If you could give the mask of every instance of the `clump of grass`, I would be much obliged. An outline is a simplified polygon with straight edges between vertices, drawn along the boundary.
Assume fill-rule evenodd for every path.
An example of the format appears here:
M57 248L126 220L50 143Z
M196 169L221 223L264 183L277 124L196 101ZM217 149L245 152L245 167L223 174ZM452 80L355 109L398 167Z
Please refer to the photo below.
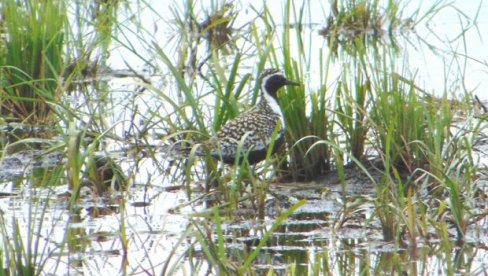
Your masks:
M32 248L24 243L22 236L22 231L20 231L18 221L14 219L13 227L13 231L7 230L7 224L1 214L0 226L3 238L2 242L5 249L6 247L5 256L5 264L3 258L1 261L3 269L7 274L28 275L36 274L37 269L36 266L35 253Z
M272 240L273 235L286 219L290 217L296 210L305 204L304 200L298 202L280 215L272 225L268 229L257 227L254 230L259 241L256 245L251 248L247 248L246 244L242 244L242 248L227 247L228 239L224 229L225 219L221 214L221 210L217 207L212 207L207 214L199 214L209 216L209 222L196 221L189 225L183 236L189 235L194 236L198 243L192 244L187 250L187 256L192 257L200 250L206 258L209 271L214 271L220 274L235 274L240 275L256 273L255 268L251 265L257 260L259 253L263 251L266 244ZM175 272L182 263L178 262L172 267L168 266L170 260L174 254L170 254L163 271ZM175 246L181 246L182 240ZM193 267L198 270L201 267Z
M448 160L445 160L438 180L436 197L440 197L440 191L445 198L447 192L448 197L444 199L442 204L450 210L439 207L439 215L448 214L450 219L456 225L457 241L460 244L464 243L468 225L473 221L478 219L481 212L477 211L478 207L479 196L483 193L478 185L479 177L479 169L475 155L476 148L475 145L479 138L481 132L486 130L486 121L471 113L466 119L463 125L454 133L449 141L449 147L445 155ZM439 224L435 227L439 230Z
M287 129L287 140L290 147L288 152L290 157L289 163L285 168L284 177L296 180L310 180L324 174L330 167L330 152L328 147L324 145L320 145L312 147L318 140L325 140L328 138L329 124L326 112L325 89L315 92L311 92L308 98L311 102L311 110L309 115L306 107L307 93L305 88L302 87L298 88L291 88L283 97L282 103L284 107L284 114L286 119ZM300 79L299 74L290 74L295 79Z
M327 90L324 86L316 91L309 91L305 84L300 87L286 87L279 97L286 124L286 134L285 138L289 147L288 152L289 160L282 160L281 174L285 180L307 180L314 179L330 169L330 149L324 145L316 146L310 149L318 140L328 140L329 124L326 111L328 103L326 96ZM302 38L299 28L293 30L293 26L301 26L307 22L303 22L306 3L299 9L295 7L292 1L286 1L284 13L284 26L282 30L282 38L281 42L283 46L280 50L273 48L273 43L269 42L271 62L275 67L283 69L287 78L300 82L304 82L307 68L303 68L301 64L307 64L306 56L302 54L304 50ZM272 30L279 29L267 6L265 6L262 19L270 32L265 35L272 36ZM290 46L292 40L298 41L298 53L293 52ZM283 60L283 65L276 61L278 59ZM296 21L292 25L292 20ZM327 66L326 61L323 66ZM296 55L299 59L295 60Z
M206 19L198 25L199 35L206 39L208 47L208 52L219 51L223 52L225 54L229 54L234 47L234 44L232 40L233 26L235 20L236 14L233 3L229 2L224 2L220 8L218 3L216 7L212 8L212 13L207 15Z
M400 1L388 1L386 7L382 7L379 0L371 1L362 0L356 1L349 1L337 0L330 3L331 13L328 17L326 26L319 31L320 35L327 39L331 54L337 55L341 53L339 46L347 52L352 53L357 51L356 45L358 42L364 45L375 47L379 44L387 44L394 49L398 50L396 39L397 32L413 29L413 19L402 19Z
M67 18L66 9L62 3L50 0L46 1L38 1L32 0L20 2L13 0L8 0L2 4L1 13L4 17L3 24L3 32L7 39L1 40L0 50L0 81L2 85L0 89L1 100L0 105L0 113L5 117L11 117L26 123L35 124L47 124L52 122L54 113L51 103L56 102L62 93L58 86L59 77L63 69L64 53L64 31Z
M450 101L446 93L439 98L419 93L415 82L388 70L384 67L385 74L374 78L372 84L376 97L372 101L372 106L369 117L376 147L382 161L384 176L377 184L378 197L375 202L376 210L382 224L385 239L399 241L402 234L407 234L412 247L416 245L416 235L425 236L428 231L429 223L437 230L445 227L438 223L439 216L444 217L447 213L456 227L458 241L463 241L468 222L474 215L466 210L473 208L477 166L472 150L475 139L483 127L483 122L475 118L471 113L462 127L454 119L453 104L459 105L458 101ZM442 202L439 206L431 207L433 199ZM441 236L446 239L450 239L440 231ZM419 196L428 193L427 197Z
M415 217L425 217L425 211L421 208L413 209L412 201L418 198L417 192L419 189L414 184L421 171L438 176L443 167L444 151L450 134L451 120L451 112L447 109L434 109L429 97L423 97L419 96L413 81L408 81L391 71L396 68L392 58L378 58L383 69L382 74L373 74L371 78L371 92L374 96L371 100L371 107L368 116L375 143L373 143L377 150L382 165L379 169L384 171L384 175L376 185L378 195L374 202L376 209L376 213L382 225L383 238L388 241L394 240L400 242L402 229L406 229L411 241L415 247L415 237L417 233L416 225L425 225Z
M370 119L374 125L374 132L380 144L379 150L385 158L389 158L390 164L399 170L411 173L418 168L424 168L434 172L442 167L442 151L449 139L452 117L446 96L440 101L441 106L439 110L439 103L432 101L428 98L419 98L415 86L411 83L406 83L398 79L394 73L383 79L375 85L377 89L377 96L374 101Z
M337 125L345 136L343 142L346 151L354 158L358 160L363 160L363 156L367 139L369 129L367 121L368 113L368 108L371 98L371 89L370 84L367 80L367 73L365 73L363 64L354 59L350 63L345 62L342 76L339 84L336 90L335 97L334 116L338 120ZM351 74L355 77L351 80ZM347 64L352 64L350 68Z
M83 186L94 195L101 196L110 191L124 191L127 187L127 180L119 165L111 158L102 154L97 153L100 149L100 140L104 138L104 134L100 134L93 138L87 139L86 128L80 130L75 127L76 123L71 121L69 127L64 145L67 159L65 166L65 170L67 174L68 188L71 192L70 202L73 209L80 198L80 192Z
M127 181L119 165L111 158L107 156L99 154L93 152L98 148L94 147L93 150L89 150L88 160L84 178L84 184L94 188L94 193L98 195L102 195L108 191L121 191L126 190L127 186Z
M446 92L440 97L430 96L416 85L415 78L407 77L407 64L400 65L402 73L397 73L399 48L371 43L367 37L368 33L360 33L360 29L374 29L375 18L393 18L393 25L400 26L398 3L390 3L394 8L384 15L370 9L378 9L377 2L370 4L360 2L353 5L350 10L343 8L337 9L334 14L336 23L347 24L337 28L358 28L357 36L344 37L328 28L329 47L337 42L344 47L344 51L337 51L337 46L331 48L336 58L342 58L343 69L335 95L335 103L333 112L335 127L340 128L345 135L344 143L337 142L354 161L367 161L367 156L363 155L369 141L379 156L381 166L375 168L384 172L384 176L376 181L377 197L374 201L376 211L375 216L380 220L385 240L394 240L398 243L403 243L402 238L407 236L411 246L415 247L417 235L426 236L430 222L437 229L443 228L433 223L436 219L430 219L436 211L448 212L455 224L458 232L458 239L462 239L471 216L466 212L472 205L473 172L476 166L469 149L471 144L470 139L461 141L452 131L457 127L454 120L453 103ZM429 209L430 200L420 197L419 191L426 191L430 193L428 198L434 198L443 201L448 194L449 200L443 207ZM479 132L479 125L470 128L472 134ZM365 14L361 11L371 11Z

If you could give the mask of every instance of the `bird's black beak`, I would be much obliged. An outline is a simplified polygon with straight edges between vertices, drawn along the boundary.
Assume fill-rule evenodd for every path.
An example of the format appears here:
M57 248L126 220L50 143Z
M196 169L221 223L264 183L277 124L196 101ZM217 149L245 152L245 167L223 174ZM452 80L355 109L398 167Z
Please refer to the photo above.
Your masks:
M301 86L302 84L300 83L288 80L286 80L285 85L296 86Z

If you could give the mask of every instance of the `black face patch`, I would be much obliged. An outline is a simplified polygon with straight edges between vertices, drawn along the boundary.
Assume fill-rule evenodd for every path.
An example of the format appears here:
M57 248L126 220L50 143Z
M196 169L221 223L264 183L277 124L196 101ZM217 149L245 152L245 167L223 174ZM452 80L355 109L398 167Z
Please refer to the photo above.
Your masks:
M286 85L286 79L283 75L279 74L274 74L276 75L273 75L267 79L266 80L266 84L265 82L264 87L269 94L274 97L276 97L276 94L278 90L282 87Z

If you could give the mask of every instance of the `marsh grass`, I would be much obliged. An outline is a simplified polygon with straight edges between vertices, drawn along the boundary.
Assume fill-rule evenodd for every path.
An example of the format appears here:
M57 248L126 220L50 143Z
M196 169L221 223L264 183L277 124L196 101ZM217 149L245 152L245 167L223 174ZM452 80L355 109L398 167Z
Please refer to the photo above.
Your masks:
M201 42L200 37L182 35L177 41L180 46L176 63L161 49L155 45L159 57L168 67L171 73L177 80L177 93L179 97L177 102L167 98L165 91L156 91L164 100L168 100L173 110L169 115L182 122L173 130L179 132L183 128L193 132L181 132L180 141L190 141L189 147L212 136L229 120L233 119L241 112L256 104L261 94L258 76L265 66L266 61L273 51L268 45L256 51L258 57L257 72L252 74L247 72L243 74L239 69L252 53L226 53L227 58L222 59L218 53L222 47L212 48L208 56L204 55L198 55ZM235 208L240 200L238 195L242 194L246 188L243 182L258 183L252 173L253 169L245 161L227 170L217 166L217 162L210 155L203 158L207 190L215 186L224 201L230 200ZM179 28L185 29L189 28L184 18L190 18L194 21L198 21L193 5L189 2L185 6L184 16L177 15L176 24ZM186 167L186 181L191 183L190 172L193 167L194 156L192 155ZM207 107L201 103L206 101L210 93L213 104ZM221 10L217 7L214 11L216 17L221 16ZM197 67L199 71L195 72L196 60L202 60ZM195 75L204 86L200 86L194 77ZM205 27L205 32L209 32L211 25ZM231 184L225 183L228 178L232 179ZM266 190L255 186L256 191ZM207 15L207 19L214 18L214 15ZM216 22L214 28L222 28ZM263 198L262 194L252 198ZM193 45L190 47L185 49L185 45ZM231 7L224 5L224 10ZM226 171L230 174L222 175ZM217 29L211 32L219 32Z
M47 124L52 122L54 113L51 103L59 99L62 92L58 88L58 80L63 69L64 57L64 32L67 18L66 9L63 4L55 1L28 1L20 3L9 0L2 5L2 13L4 17L3 30L8 39L2 40L2 53L0 57L1 70L0 77L3 84L1 90L1 115L8 117L12 117L25 123L36 124L42 123Z
M11 237L11 240L7 238L3 239L3 245L6 248L5 253L5 264L3 260L4 272L23 275L28 274L35 274L36 269L36 260L32 258L35 257L36 252L34 252L35 248L31 248L30 246L25 244L23 240L22 233L19 228L19 223L14 220L13 225L13 229L12 234L5 226L7 225L2 216L1 226L2 224L2 237Z
M220 214L217 207L212 207L212 225L204 223L194 223L193 227L197 241L207 259L209 269L217 271L220 274L235 274L242 275L250 273L255 273L255 269L251 266L254 261L262 251L264 246L269 243L272 236L285 220L291 216L297 209L305 204L304 200L298 202L280 215L268 229L259 227L255 229L257 241L256 245L245 250L232 248L227 248L227 239L223 227L225 220ZM189 249L193 252L192 248Z
M445 147L449 137L452 124L452 117L448 102L445 96L438 102L430 98L420 99L411 83L405 83L399 80L392 74L388 79L384 79L377 85L378 95L374 101L371 119L375 126L375 132L378 136L381 152L390 158L390 163L397 168L412 173L416 168L429 167L429 171L435 172L434 170L442 167L442 151ZM386 143L390 143L387 148Z
M417 226L426 224L416 218L425 216L423 209L414 208L412 201L418 199L418 193L422 190L415 183L423 171L428 171L428 182L433 183L443 174L451 174L451 170L445 167L445 160L457 150L450 147L452 122L452 116L446 96L438 100L430 97L423 98L418 96L412 81L402 81L397 78L398 74L391 72L371 83L376 95L372 103L370 119L372 124L372 130L376 137L385 175L377 185L378 196L375 202L376 211L382 225L384 239L400 241L400 232L407 231L411 246L415 246L415 237L418 233ZM440 181L440 186L430 185L428 189L435 194L436 187L443 189L446 182ZM396 68L393 66L385 66L384 68ZM426 229L422 229L421 233L425 233Z
M387 1L384 8L379 0L369 1L362 0L356 1L350 1L339 0L330 2L330 12L327 18L327 24L319 31L319 35L323 36L327 41L331 55L336 56L341 55L344 53L355 54L358 50L358 43L371 48L375 48L382 45L388 45L393 51L399 51L397 40L401 33L411 31L415 22L412 18L403 18L401 7L402 1Z
M49 124L48 138L60 131L69 133L67 140L61 143L48 139L31 138L39 135L46 137L44 131L32 131L28 133L30 138L19 137L5 146L4 152L19 145L24 145L24 150L40 149L31 145L39 144L44 152L31 162L42 161L44 153L68 151L69 161L61 166L34 168L30 176L23 179L30 183L25 200L29 201L27 221L14 219L8 222L3 215L0 224L2 235L2 271L8 275L36 275L48 269L58 270L59 266L45 268L48 259L60 261L62 254L52 257L54 251L63 249L68 243L64 240L54 241L54 237L59 238L59 233L52 235L56 228L55 223L48 225L51 213L47 211L52 203L50 199L56 197L50 191L46 198L38 199L37 189L51 189L69 181L74 190L71 200L74 209L78 198L83 165L81 142L81 133L75 131L73 127L67 132L63 127L64 118L81 116L64 104L61 98L68 89L70 82L82 69L72 72L64 81L62 77L66 72L66 61L70 58L65 51L68 43L67 10L63 3L52 1L6 1L1 7L4 18L2 33L7 39L2 41L0 59L0 81L3 85L0 89L1 112L6 122L17 121L35 126ZM54 125L55 121L61 125Z
M119 8L118 1L109 4L104 2L92 6L79 3L67 3L56 1L46 1L30 0L21 2L8 0L1 6L2 20L2 38L0 42L0 80L2 84L0 91L0 112L7 121L16 121L31 125L52 125L61 113L66 111L66 106L60 105L65 95L75 87L79 89L84 87L73 84L85 82L83 78L96 76L98 68L104 68L109 54L112 35L116 20L117 12ZM70 18L77 24L71 24Z
M402 21L398 9L398 3L391 3L397 9L388 9L388 14L383 15L377 12L377 3L370 5L364 2L358 2L351 6L342 2L335 2L329 24L321 33L327 32L328 45L337 58L342 58L344 63L341 76L335 95L333 114L337 119L336 124L346 136L344 147L346 154L355 160L366 160L363 155L369 142L379 155L384 176L376 182L375 216L381 221L384 239L401 243L405 233L412 247L416 245L416 237L426 235L430 217L436 212L422 207L430 205L418 193L428 190L434 198L443 198L446 191L449 195L450 216L452 216L458 230L458 239L464 234L467 216L464 211L468 208L460 202L460 187L473 187L473 180L460 181L459 168L450 163L460 159L454 156L471 156L470 150L466 150L465 141L461 142L452 131L457 127L454 121L453 103L445 92L441 97L429 96L415 84L415 76L409 77L404 64L398 63L399 48L368 40L368 29L383 28L373 24L381 18L392 18L393 25L400 26ZM471 170L477 166L471 157L463 157L463 168ZM355 35L349 36L340 34L349 28L357 28ZM470 127L472 133L466 137L478 132L477 127ZM472 172L462 175L469 179ZM434 7L430 12L438 12ZM338 140L335 145L343 145ZM366 16L363 11L370 11Z
M461 239L471 216L465 211L471 203L462 201L461 187L473 187L475 161L468 149L471 142L461 140L452 133L455 126L452 103L447 92L438 97L430 96L416 85L416 76L409 73L407 61L401 62L397 37L413 28L417 14L407 19L402 17L401 3L392 1L384 8L377 2L360 1L353 4L346 1L336 1L332 5L329 23L319 34L326 37L330 58L325 58L319 53L321 83L313 90L306 86L283 89L279 95L286 119L288 150L278 160L274 175L285 176L281 179L307 180L314 179L335 168L343 182L343 212L336 224L337 230L347 218L365 203L373 203L375 207L374 218L380 221L384 240L394 241L397 249L407 243L415 249L418 237L426 238L430 227L442 229L433 219L439 212L452 218ZM292 80L305 82L314 54L306 54L303 27L311 23L304 21L309 3L298 7L291 1L284 1L283 24L279 25L266 5L259 18L267 29L261 33L254 25L250 25L253 48L247 52L237 52L229 59L217 59L214 52L208 58L195 54L200 42L189 36L181 36L180 46L192 45L181 50L176 62L156 46L158 54L175 78L181 96L178 103L168 99L162 91L158 94L171 103L180 122L172 125L200 133L204 140L247 106L239 103L244 99L251 99L249 105L254 104L259 97L259 86L247 72L243 75L239 70L254 52L259 54L257 69L258 73L267 64L284 69L286 76ZM206 177L218 182L207 186L210 190L215 186L221 197L218 202L231 210L238 208L247 200L252 199L261 218L267 187L266 179L254 179L247 164L216 171L219 167L213 160L205 158ZM372 201L365 199L357 204L349 204L345 189L345 168L346 164L355 164L376 186L377 196ZM334 61L341 64L341 73L334 86L329 86L331 65ZM383 178L375 179L369 173L366 164L380 164L374 168L384 172ZM201 108L207 92L216 95L208 113ZM440 209L428 207L432 200L443 200L446 191L450 200ZM195 6L186 4L185 18L196 20ZM191 169L194 164L192 158L186 171L187 181L192 181ZM280 47L273 46L271 38L279 36ZM246 190L245 179L250 179L253 186L251 191ZM183 135L183 139L198 142L202 139ZM220 248L207 245L207 255ZM264 172L268 171L272 162L268 159L264 165ZM381 24L387 19L391 22L390 29ZM186 29L183 18L179 16L180 27ZM198 81L205 83L205 89L198 86ZM467 162L457 163L460 156ZM427 190L430 197L420 196ZM193 71L195 67L199 68L198 74ZM298 47L289 47L296 42ZM366 151L375 153L366 156ZM418 18L424 20L428 14ZM338 129L343 136L336 135ZM479 132L475 127L472 134ZM430 12L438 12L434 7Z
M336 100L335 113L339 121L339 125L345 136L345 145L347 152L350 152L353 157L359 160L363 159L363 156L367 139L368 127L365 121L367 114L366 100L371 90L368 84L363 81L364 77L360 75L359 69L352 85L345 82L341 82L341 86L338 87L336 93ZM348 81L347 76L344 81Z
M51 36L34 35L36 46L21 46L25 28L32 28L33 35L42 32L28 15L18 22L6 21L6 34L19 39L8 40L2 54L1 81L7 85L1 88L5 116L27 115L23 121L37 123L52 118L54 102L61 122L55 127L64 137L56 149L66 153L66 163L51 176L47 170L39 171L39 187L58 185L64 179L72 191L69 207L72 223L80 223L80 194L84 178L98 179L96 152L104 147L99 142L109 136L116 125L105 124L104 117L113 111L106 107L110 100L107 82L98 82L93 90L80 86L79 96L86 96L89 107L80 111L56 100L61 96L50 92L69 91L71 82L86 73L89 62L86 58L97 56L100 67L107 61L110 44L124 42L112 36L114 30L135 34L152 57L144 57L130 41L123 45L162 78L161 84L137 72L134 78L141 80L140 90L161 104L143 103L148 105L139 110L134 99L129 105L135 108L129 120L138 147L149 144L150 129L164 130L161 141L172 145L176 143L192 148L184 160L162 161L158 149L148 147L137 151L148 155L135 157L137 165L144 157L158 165L152 175L161 174L168 183L183 183L189 203L202 202L204 210L192 213L197 216L177 240L163 267L163 272L175 273L188 262L194 274L206 269L224 274L257 274L254 267L264 248L285 219L291 218L304 201L300 201L277 216L270 228L252 228L259 241L245 250L229 249L229 239L223 225L240 220L260 221L267 218L266 208L272 176L282 180L319 180L333 169L341 182L340 209L332 226L332 233L337 234L354 213L362 212L363 204L373 204L374 209L362 227L370 229L370 222L379 222L384 241L392 241L395 251L384 255L373 265L367 250L365 258L356 256L357 239L340 240L343 251L354 252L331 259L334 253L325 244L314 257L311 273L338 271L344 274L401 271L416 271L415 267L406 270L406 262L416 263L399 249L409 248L415 257L418 240L430 245L429 237L433 233L440 237L439 251L443 251L448 273L455 273L460 268L452 260L455 246L450 233L455 229L458 245L462 245L469 226L486 214L476 210L479 175L474 147L480 134L486 127L486 119L468 113L464 126L456 122L449 90L435 98L419 88L415 74L409 74L407 60L401 60L395 30L416 26L415 17L403 20L399 1L390 1L383 8L378 1L335 1L331 3L328 25L307 37L304 30L316 22L306 22L312 5L306 1L299 6L293 1L284 1L283 22L273 17L271 2L258 11L254 20L241 29L234 28L238 12L233 5L222 1L213 1L210 8L202 13L197 2L189 0L172 10L174 20L169 20L153 9L154 15L175 29L174 48L168 49L152 40L152 31L133 18L122 23L117 21L119 4L98 3L93 12L93 25L79 16L75 17L81 30L91 27L97 31L92 45L80 32L65 29L66 9L49 0L38 4L36 13L51 15L44 26ZM279 94L286 121L286 148L274 156L269 149L265 161L255 167L246 163L224 166L210 156L196 156L194 145L211 137L227 122L257 102L260 96L259 73L266 67L282 68L289 79L302 82L303 86L283 89ZM8 234L8 223L2 217L0 223L5 245L1 253L6 262L0 262L0 269L27 274L36 273L38 257L25 246L17 223ZM373 199L361 198L352 202L346 189L347 171L352 166L376 186ZM124 255L122 269L126 274L130 263L131 233L127 231L126 218L122 217L120 234ZM74 255L88 248L88 241L77 238L84 230L69 229L66 242L58 245L71 247ZM304 254L298 258L288 260L286 273L303 273ZM23 6L7 0L5 17L21 16ZM32 54L23 65L16 50L42 47L41 53ZM325 37L324 48L313 49L312 35ZM96 128L99 132L94 143L87 145L84 138ZM457 108L471 110L469 95ZM239 208L253 209L252 215L240 215ZM147 120L138 130L135 120L139 116ZM76 58L68 57L63 46L75 51ZM331 79L337 64L341 67L337 79ZM381 23L388 19L392 28L386 31ZM129 21L136 26L137 32L124 27ZM202 179L205 183L204 191L195 188ZM374 178L371 170L381 171L382 177ZM319 84L308 83L318 79L308 74L318 74ZM74 40L67 47L65 35ZM177 253L177 248L184 248L185 254ZM88 10L80 9L78 15L86 14ZM141 2L147 9L151 10L149 3ZM63 66L67 58L73 63ZM40 72L28 71L40 67ZM51 7L47 12L40 7Z
M400 233L406 234L413 247L416 243L414 238L418 235L423 236L427 234L429 222L441 229L430 217L440 212L452 219L456 226L458 241L462 241L469 215L464 212L473 205L469 190L473 189L475 182L474 176L477 167L472 150L473 137L477 137L483 123L471 115L465 118L467 126L460 127L458 122L454 121L453 105L459 103L448 99L447 93L438 98L424 95L418 91L413 79L399 78L400 73L390 72L385 68L395 68L394 64L383 67L386 74L373 78L372 86L376 94L371 104L370 122L385 173L384 177L377 185L378 196L375 202L376 210L382 224L385 239L400 241ZM429 206L431 201L419 196L427 191L431 199L445 200L447 194L450 203L441 208L427 209L421 206ZM471 105L466 101L465 108ZM442 234L443 238L449 238Z
M280 97L280 101L286 121L286 140L289 147L288 155L290 159L282 165L284 179L299 180L308 180L313 179L329 170L331 157L327 146L316 146L313 151L308 150L316 141L328 139L329 124L326 112L327 104L326 94L327 90L324 85L317 91L308 91L304 84L305 76L304 72L310 68L303 68L303 64L308 64L308 56L304 55L302 36L300 29L292 26L302 26L311 22L302 22L307 5L305 1L301 7L296 7L292 1L285 1L284 6L283 27L279 27L269 11L269 7L264 7L263 21L270 30L282 29L281 37L282 49L271 48L271 60L275 67L282 68L289 79L304 83L299 87L287 87ZM292 41L296 41L299 46L296 51L290 47ZM276 59L285 61L283 65L279 65ZM292 57L298 57L297 61ZM306 107L310 105L310 110Z
M61 248L62 244L55 245L57 241L53 235L54 228L49 228L51 222L54 224L58 223L57 219L49 216L47 212L48 205L44 202L35 202L31 197L29 205L26 209L27 214L20 214L16 217L7 220L4 214L0 214L0 231L2 238L2 258L1 262L2 272L8 275L36 275L44 271L44 267L49 259L53 259L59 261L60 256L53 256L53 252Z

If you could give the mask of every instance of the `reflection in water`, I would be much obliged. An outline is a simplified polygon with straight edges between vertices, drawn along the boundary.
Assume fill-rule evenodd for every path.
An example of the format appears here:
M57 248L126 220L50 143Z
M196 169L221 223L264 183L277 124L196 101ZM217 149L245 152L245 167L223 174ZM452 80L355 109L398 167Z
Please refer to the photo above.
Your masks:
M86 230L82 223L83 219L82 221L80 214L80 208L71 214L70 217L66 235L68 247L68 255L69 263L70 267L79 272L83 271L83 261L86 250L90 243L91 242L87 239Z
M97 191L106 192L108 186L114 187L123 186L115 178L117 171L128 171L138 185L116 195L114 201L99 198L100 192L93 193L91 199L80 202L81 207L70 210L52 193L67 189L59 176L65 172L64 152L55 152L40 156L36 150L45 144L32 142L28 151L19 143L24 151L19 153L12 145L11 155L1 157L0 178L8 183L3 185L8 192L0 200L1 232L3 240L2 256L10 260L4 264L12 266L23 262L43 267L44 272L57 274L75 272L90 274L158 274L162 270L176 272L220 272L219 259L227 258L226 268L235 272L254 251L269 231L271 223L298 199L307 198L307 206L289 218L271 234L251 266L257 271L265 273L271 269L279 274L286 275L293 271L296 275L325 273L346 275L363 274L392 274L421 275L434 273L447 274L467 272L477 274L486 271L486 219L477 221L466 234L466 239L477 241L458 244L448 239L454 235L450 231L455 227L447 222L446 239L439 238L438 229L432 230L436 235L412 236L412 245L383 242L380 224L372 219L375 210L366 196L374 196L374 186L368 190L364 180L346 188L329 183L319 183L308 192L302 189L309 183L298 183L297 187L280 191L274 186L273 196L294 197L287 202L277 200L267 213L259 212L256 220L256 210L251 208L244 210L240 202L233 203L238 210L218 210L227 214L219 225L215 219L202 213L216 203L210 199L201 205L195 198L213 199L193 190L187 193L184 189L193 185L175 177L168 164L156 157L136 156L133 161L119 160L97 159L91 160L92 167L87 168L88 181L97 181ZM112 105L101 113L115 125L114 131L120 133L134 132L134 136L146 138L146 132L166 119L155 116L164 109L147 85L136 94L132 79L111 81L131 83L105 85L111 96L123 90L120 102L101 102L100 106ZM222 12L200 24L200 28L208 28L204 37L217 47L234 41L229 31L237 15L232 7L224 5ZM18 130L3 128L2 146L17 140ZM207 58L197 65L195 56L191 52L186 63L193 65L195 75ZM167 97L166 85L174 80L163 79L163 84L154 82L154 86L162 86L160 93ZM25 248L33 250L33 260L23 260L21 252ZM381 29L373 30L367 25L363 30L368 34L382 35ZM356 31L343 29L343 35L358 35ZM353 208L348 204L357 199L360 205ZM7 187L14 177L16 185L14 189ZM130 116L130 127L114 122L126 122ZM253 66L254 59L239 67ZM262 210L264 204L248 204ZM55 180L63 183L50 183L50 188L42 185ZM114 51L112 56L128 62ZM77 95L77 99L85 105L82 95ZM322 35L328 35L331 31L324 28ZM126 140L116 148L128 146ZM407 20L402 22L407 28L411 22ZM144 57L144 67L151 58ZM436 76L446 77L432 69ZM136 118L141 120L141 125L135 124ZM223 50L234 51L235 46ZM12 245L16 237L20 243ZM155 153L147 150L147 156ZM223 254L211 256L215 252Z
M432 273L448 274L455 272L469 271L478 258L486 257L488 252L479 252L475 244L467 244L459 248L455 248L450 252L444 252L440 243L434 243L429 246L414 248L404 248L394 244L360 238L336 238L320 239L314 242L306 236L313 236L317 228L313 227L310 232L306 232L304 227L300 233L292 232L275 233L274 239L268 242L253 265L257 272L267 273L271 268L277 275L289 275L291 271L297 275L320 275L324 274L343 275L424 275ZM240 248L245 253L236 253L237 249L235 241L242 240L233 233L228 233L234 242L229 241L227 256L238 256L235 261L239 262L240 258L247 255L254 249L258 242L253 240L253 245L249 246L249 238L242 237L245 241Z

